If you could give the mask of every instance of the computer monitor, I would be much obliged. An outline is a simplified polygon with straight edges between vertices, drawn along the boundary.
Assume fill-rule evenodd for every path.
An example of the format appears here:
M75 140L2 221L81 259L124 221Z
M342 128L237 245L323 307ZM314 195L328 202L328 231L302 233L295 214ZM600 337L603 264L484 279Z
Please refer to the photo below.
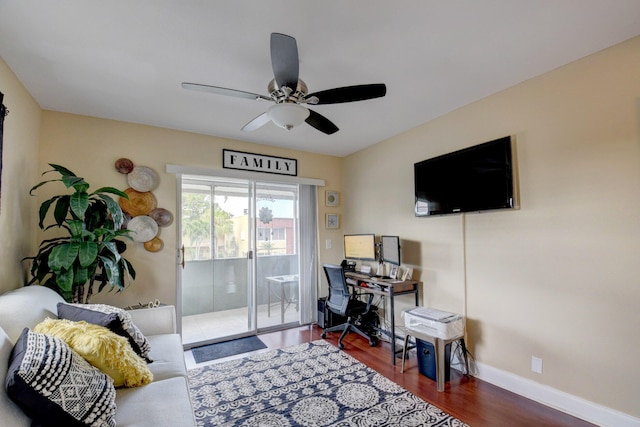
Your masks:
M351 259L367 261L375 261L376 257L375 248L375 234L352 234L348 235L344 235L344 241L345 259Z
M398 236L386 236L382 235L380 240L382 251L382 257L383 261L392 264L399 266L401 264L400 245L400 240Z

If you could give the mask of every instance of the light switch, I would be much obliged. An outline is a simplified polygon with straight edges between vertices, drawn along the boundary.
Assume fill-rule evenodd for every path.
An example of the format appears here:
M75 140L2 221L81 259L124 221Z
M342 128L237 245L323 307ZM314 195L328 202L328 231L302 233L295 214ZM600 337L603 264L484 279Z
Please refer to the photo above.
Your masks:
M326 249L331 249L332 247L332 243L331 239L327 239L326 242Z
M541 374L542 374L543 364L543 363L542 359L534 356L532 356L531 366L531 370L536 373Z

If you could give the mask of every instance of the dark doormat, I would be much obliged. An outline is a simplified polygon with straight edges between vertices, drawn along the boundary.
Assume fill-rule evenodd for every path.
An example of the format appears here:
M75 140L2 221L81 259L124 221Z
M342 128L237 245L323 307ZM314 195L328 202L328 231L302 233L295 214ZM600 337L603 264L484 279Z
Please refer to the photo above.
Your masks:
M250 337L241 338L194 348L191 350L196 363L200 363L221 358L263 349L268 347L256 336L248 336Z

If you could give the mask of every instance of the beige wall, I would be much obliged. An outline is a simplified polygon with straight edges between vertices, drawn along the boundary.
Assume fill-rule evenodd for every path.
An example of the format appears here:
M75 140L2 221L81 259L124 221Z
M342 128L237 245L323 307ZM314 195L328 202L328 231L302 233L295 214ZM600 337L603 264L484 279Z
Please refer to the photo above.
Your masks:
M3 103L10 112L4 123L2 179L0 202L0 293L22 286L25 280L24 268L20 260L34 252L35 244L35 228L37 212L32 209L32 199L28 194L29 190L38 176L37 154L39 146L39 140L41 109L0 57L0 90L4 95Z
M117 159L123 157L131 159L135 164L151 167L160 174L160 186L153 192L158 201L158 206L165 208L176 214L176 176L165 172L166 163L196 167L213 168L222 168L222 149L226 148L269 155L288 157L298 159L298 176L324 179L328 189L340 188L340 158L281 149L248 143L146 126L48 111L43 111L41 131L42 138L39 156L39 168L43 171L49 169L47 163L57 163L69 168L78 175L83 177L96 189L103 186L113 186L123 190L128 187L126 177L115 170L114 164ZM130 242L125 257L131 261L137 272L136 281L122 294L101 294L94 298L93 302L105 302L120 306L145 302L158 298L165 303L176 303L176 220L169 227L161 228L159 236L164 242L164 249L155 253L147 252L140 243ZM46 186L39 193L40 201L62 189ZM330 251L325 250L323 245L320 253L321 257L334 256L333 252L339 252L341 248L334 248ZM322 199L325 188L320 188L320 214L324 215L325 208ZM321 241L331 235L321 226Z
M638 417L640 389L640 333L640 285L640 135L640 38L636 38L467 106L345 159L344 172L345 231L401 235L404 261L414 266L424 284L423 304L467 315L468 341L475 358L482 363ZM419 218L413 215L413 162L507 135L516 135L521 197L521 210ZM530 369L532 356L543 358L543 375L534 374Z

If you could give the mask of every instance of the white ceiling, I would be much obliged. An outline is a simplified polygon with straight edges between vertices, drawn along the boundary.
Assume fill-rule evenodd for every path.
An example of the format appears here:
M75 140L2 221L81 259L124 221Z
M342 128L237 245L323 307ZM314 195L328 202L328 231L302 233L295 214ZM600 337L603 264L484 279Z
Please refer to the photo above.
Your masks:
M133 122L343 157L498 91L640 34L640 0L310 0L136 0L0 0L0 55L43 109ZM184 80L267 95L267 83L273 78L269 50L271 32L281 32L297 38L301 77L313 92L341 86L383 82L387 85L387 97L362 102L310 107L333 121L341 130L328 136L305 124L288 132L270 123L254 132L240 132L243 125L267 109L270 103L184 90L180 85ZM11 109L11 100L6 98L4 103Z

